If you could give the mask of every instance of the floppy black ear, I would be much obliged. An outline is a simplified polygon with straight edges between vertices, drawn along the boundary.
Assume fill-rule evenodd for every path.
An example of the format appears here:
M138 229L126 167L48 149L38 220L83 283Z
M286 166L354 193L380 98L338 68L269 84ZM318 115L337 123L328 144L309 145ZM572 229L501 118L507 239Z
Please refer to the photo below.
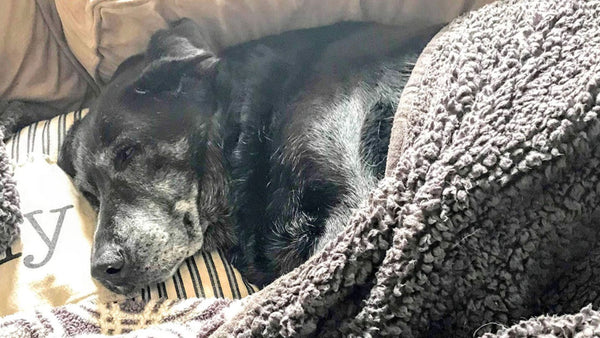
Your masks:
M75 148L74 141L74 136L76 131L80 124L81 120L77 120L73 124L65 137L59 153L58 160L58 164L61 169L67 173L70 177L74 177L76 172L73 163L73 157Z
M136 91L141 94L154 93L176 89L179 85L180 81L184 74L191 74L195 76L201 76L212 73L218 61L211 42L202 32L199 26L190 19L182 19L171 24L170 28L156 32L151 38L145 57L147 64L135 85Z

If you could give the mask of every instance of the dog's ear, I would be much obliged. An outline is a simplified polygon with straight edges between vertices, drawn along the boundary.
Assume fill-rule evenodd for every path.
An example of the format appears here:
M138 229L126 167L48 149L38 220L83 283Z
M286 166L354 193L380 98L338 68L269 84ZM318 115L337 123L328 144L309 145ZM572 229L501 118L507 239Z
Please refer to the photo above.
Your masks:
M215 49L210 40L202 32L199 26L190 19L182 19L171 24L170 28L156 32L152 37L145 55L146 65L142 73L135 84L135 91L141 94L155 93L172 90L177 88L184 74L196 76L205 76L213 73L218 60L215 54Z
M81 122L81 120L76 120L69 130L66 135L60 150L57 163L61 169L71 177L74 177L76 172L73 163L73 157L75 149L74 138L75 133Z

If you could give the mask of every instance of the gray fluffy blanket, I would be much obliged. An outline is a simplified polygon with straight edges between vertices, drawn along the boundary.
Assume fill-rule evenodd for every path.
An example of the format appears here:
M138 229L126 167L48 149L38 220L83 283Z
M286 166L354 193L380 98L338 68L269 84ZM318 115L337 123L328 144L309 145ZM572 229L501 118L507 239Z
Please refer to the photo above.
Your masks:
M10 160L3 141L4 137L4 129L0 127L0 252L4 252L14 240L18 237L19 231L18 225L22 220L23 217L19 207L20 203L15 183L12 176L12 169L10 166ZM6 106L0 101L0 114Z
M457 336L468 337L485 334L510 337L542 335L567 336L590 336L600 334L600 315L591 308L600 306L600 249L599 245L600 189L600 1L552 0L500 1L456 20L433 39L421 57L402 98L390 147L388 174L337 240L302 266L274 282L265 289L237 303L222 304L223 312L211 311L214 321L209 330L194 319L169 326L178 316L165 317L162 325L134 333L139 336L173 333L224 336ZM44 316L20 316L25 323L34 323Z

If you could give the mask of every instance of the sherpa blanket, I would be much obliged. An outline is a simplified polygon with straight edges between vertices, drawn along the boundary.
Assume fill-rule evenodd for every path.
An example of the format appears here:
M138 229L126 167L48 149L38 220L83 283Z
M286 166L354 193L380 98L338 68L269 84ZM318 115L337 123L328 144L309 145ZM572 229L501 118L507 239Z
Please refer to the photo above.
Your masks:
M346 230L328 247L306 263L259 292L240 301L191 300L176 302L101 306L89 303L14 315L0 321L0 334L41 335L120 333L148 324L160 324L128 334L132 336L340 336L542 336L591 336L600 334L599 291L600 251L598 241L600 206L600 95L600 0L505 0L455 20L430 43L419 60L402 98L391 142L388 175L352 219Z
M19 208L19 197L16 189L15 182L12 176L12 170L8 154L3 141L4 137L4 129L0 127L0 252L2 252L16 239L19 234L18 224L22 221L23 216ZM1 102L0 102L0 114L9 105Z

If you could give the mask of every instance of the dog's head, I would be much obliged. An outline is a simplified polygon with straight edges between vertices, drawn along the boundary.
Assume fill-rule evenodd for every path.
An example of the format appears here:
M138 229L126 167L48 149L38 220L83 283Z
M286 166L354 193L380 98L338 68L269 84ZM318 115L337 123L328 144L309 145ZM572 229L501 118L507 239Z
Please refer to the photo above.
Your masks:
M60 153L59 164L73 179L76 186L99 213L92 254L92 275L113 291L128 293L136 287L168 278L185 258L195 253L204 245L207 230L219 215L219 199L224 199L219 180L214 177L204 178L211 184L210 188L202 187L205 165L219 165L198 159L209 155L211 146L207 140L212 116L217 108L212 77L217 59L193 22L182 20L153 36L146 53L126 60L119 68L87 116L71 129Z

